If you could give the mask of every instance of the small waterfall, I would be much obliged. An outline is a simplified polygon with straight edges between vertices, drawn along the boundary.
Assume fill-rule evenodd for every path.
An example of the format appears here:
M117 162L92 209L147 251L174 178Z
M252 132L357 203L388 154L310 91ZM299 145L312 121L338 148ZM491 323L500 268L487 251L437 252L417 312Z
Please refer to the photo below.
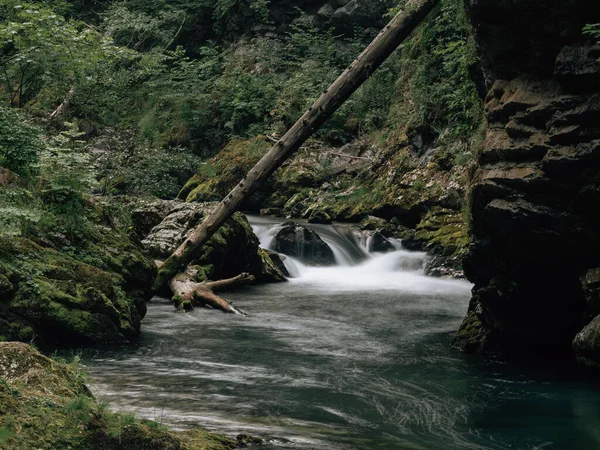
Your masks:
M291 276L296 279L331 280L342 280L347 283L352 283L352 279L373 277L377 278L379 282L388 283L390 274L399 272L410 273L415 275L422 274L427 255L421 252L412 252L404 250L399 239L388 239L396 250L386 253L368 252L371 247L372 233L357 230L348 225L333 225L307 224L301 221L295 221L315 231L330 247L336 259L337 265L333 267L312 267L289 255L282 255L282 259ZM273 240L285 219L281 219L249 216L249 221L263 248L273 249ZM299 235L298 240L303 237Z

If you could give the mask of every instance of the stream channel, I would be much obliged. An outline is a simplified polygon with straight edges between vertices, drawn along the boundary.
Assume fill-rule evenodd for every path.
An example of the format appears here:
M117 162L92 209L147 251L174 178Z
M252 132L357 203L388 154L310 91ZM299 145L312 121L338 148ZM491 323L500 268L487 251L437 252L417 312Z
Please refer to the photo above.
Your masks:
M368 254L366 245L345 227L310 225L334 250L338 265L326 268L308 267L288 257L285 263L295 277L286 283L245 287L224 296L250 315L246 318L201 308L189 314L177 313L165 298L150 302L140 341L131 347L88 351L83 356L92 390L101 399L108 400L114 409L158 421L177 429L199 426L235 437L238 432L265 438L265 449L424 449L525 449L600 450L600 387L569 368L559 371L538 366L509 365L459 353L448 345L467 310L471 285L464 281L442 280L424 276L422 268L426 255L400 249L386 254ZM268 246L281 223L278 219L249 217L262 246Z

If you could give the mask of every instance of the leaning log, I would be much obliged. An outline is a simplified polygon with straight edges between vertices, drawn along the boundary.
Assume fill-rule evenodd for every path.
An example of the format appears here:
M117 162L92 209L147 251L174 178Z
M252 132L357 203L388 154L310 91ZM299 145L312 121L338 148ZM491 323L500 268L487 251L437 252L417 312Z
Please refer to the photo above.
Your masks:
M220 204L167 260L160 268L155 287L156 291L167 284L169 280L189 264L197 252L240 206L251 195L255 192L268 177L312 135L316 132L319 128L381 65L424 19L440 0L418 0L408 4L411 6L397 14L375 39L316 102L268 152Z
M207 281L199 282L195 281L197 271L192 268L187 268L185 272L180 273L171 279L169 285L172 291L178 309L184 310L199 306L209 306L227 313L242 315L246 315L223 298L217 295L216 292L233 288L234 287L254 281L254 277L247 273L243 273L233 278L216 281Z

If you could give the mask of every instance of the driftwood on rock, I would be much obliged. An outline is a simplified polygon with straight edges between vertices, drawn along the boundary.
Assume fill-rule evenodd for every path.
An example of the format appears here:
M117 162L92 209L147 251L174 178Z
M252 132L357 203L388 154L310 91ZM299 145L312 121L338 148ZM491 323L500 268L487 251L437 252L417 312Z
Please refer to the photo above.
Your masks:
M209 306L227 313L242 315L246 315L229 302L216 294L216 292L229 289L239 285L249 283L254 281L254 277L247 273L243 273L233 278L216 281L207 281L199 282L195 281L197 273L196 269L192 268L188 268L183 272L178 274L172 278L169 284L175 298L179 297L176 303L179 309L184 309L197 306Z
M417 0L408 3L406 9L393 18L377 37L316 102L268 152L222 202L166 261L159 271L155 287L156 292L192 261L196 253L231 216L249 196L253 194L269 176L309 138L351 96L417 27L440 0Z

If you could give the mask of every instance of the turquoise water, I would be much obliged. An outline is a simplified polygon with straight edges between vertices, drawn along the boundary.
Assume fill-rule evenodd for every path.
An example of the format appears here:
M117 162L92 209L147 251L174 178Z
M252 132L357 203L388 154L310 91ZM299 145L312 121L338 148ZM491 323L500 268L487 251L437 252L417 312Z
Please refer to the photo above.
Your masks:
M457 353L447 345L467 306L467 289L446 292L402 294L394 291L331 293L291 283L286 285L249 288L228 297L253 315L245 319L203 309L190 314L176 314L164 300L151 303L141 342L133 348L98 352L86 360L92 385L101 398L108 398L116 409L126 410L179 427L200 425L232 435L242 431L265 437L287 438L293 442L275 441L282 448L433 449L600 449L600 387L567 372L521 370Z
M249 318L229 315L203 308L189 314L177 313L165 299L155 299L149 306L140 343L126 349L93 351L84 356L93 390L100 398L108 399L116 410L131 411L177 428L201 426L233 436L242 432L266 438L268 449L527 449L600 450L600 384L572 370L519 365L508 365L461 354L448 346L466 311L471 287L467 282L437 280L423 276L419 262L425 255L399 251L386 255L371 255L361 264L317 269L293 262L299 278L284 284L249 287L224 295L250 314Z

